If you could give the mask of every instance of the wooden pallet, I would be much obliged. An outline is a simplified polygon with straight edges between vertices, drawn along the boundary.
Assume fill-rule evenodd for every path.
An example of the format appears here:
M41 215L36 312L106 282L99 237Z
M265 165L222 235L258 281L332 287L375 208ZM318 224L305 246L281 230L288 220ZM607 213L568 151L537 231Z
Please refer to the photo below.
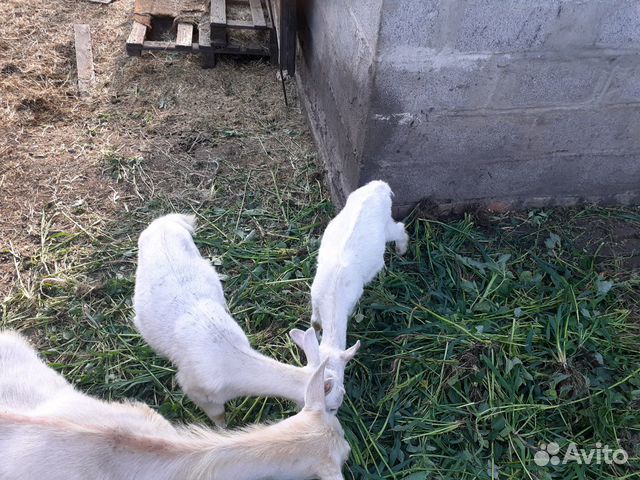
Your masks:
M268 0L211 0L210 11L211 45L214 52L219 53L263 55L272 57L272 61L277 62L277 46L275 40L275 35L267 4ZM269 31L269 45L255 43L251 45L240 45L229 37L232 32L238 30ZM250 19L233 19L228 16L229 8L239 8L245 10Z
M201 54L203 67L208 68L215 66L217 55L222 54L268 56L277 61L277 46L272 39L274 35L270 35L270 40L268 44L263 43L241 44L228 37L227 29L246 29L266 31L272 30L272 23L267 10L262 2L267 0L230 0L233 5L246 5L247 12L251 12L252 22L226 19L226 3L216 0L212 0L210 14L203 17L197 27L186 23L178 23L174 34L169 21L169 27L155 24L159 19L152 19L152 30L144 25L134 21L131 31L126 43L127 53L131 56L140 56L143 51L180 51ZM157 40L152 37L165 36L170 32L174 37L170 40Z
M215 55L211 47L211 41L210 24L206 17L202 19L197 28L194 25L186 23L178 23L174 40L154 40L149 38L149 29L144 25L134 21L130 34L126 42L126 47L127 53L131 56L140 56L143 51L177 51L201 54L202 58L202 64L204 68L210 68L215 66ZM193 40L197 34L197 41Z
M214 28L221 29L231 28L248 29L266 29L270 28L270 22L268 16L268 10L262 2L262 0L211 0L210 17L211 21L212 33ZM231 6L240 5L248 6L251 14L251 20L240 20L227 18L227 5Z

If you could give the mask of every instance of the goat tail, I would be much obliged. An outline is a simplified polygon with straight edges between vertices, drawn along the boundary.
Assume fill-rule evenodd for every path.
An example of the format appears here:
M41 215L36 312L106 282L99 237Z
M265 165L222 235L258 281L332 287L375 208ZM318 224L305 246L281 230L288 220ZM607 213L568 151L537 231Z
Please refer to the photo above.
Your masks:
M196 227L196 219L194 215L180 214L169 214L164 217L165 221L172 222L187 230L192 236L194 232Z
M393 198L394 194L388 183L382 180L376 180L369 182L369 184L368 185L379 191L386 193L391 198Z

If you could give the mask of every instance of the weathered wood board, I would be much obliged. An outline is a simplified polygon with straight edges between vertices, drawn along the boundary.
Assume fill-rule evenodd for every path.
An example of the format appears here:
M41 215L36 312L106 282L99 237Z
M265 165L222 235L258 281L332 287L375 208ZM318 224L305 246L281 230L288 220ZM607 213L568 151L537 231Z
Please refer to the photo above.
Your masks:
M126 47L128 55L136 56L140 56L142 51L144 41L146 36L147 28L146 26L138 22L134 21L130 34L126 42Z
M266 28L266 23L263 9L261 0L249 0L251 10L253 25L257 28Z
M279 62L283 69L287 71L290 76L294 76L295 70L296 47L297 29L297 0L265 0L272 1L273 8L274 22L277 32L279 52Z
M76 56L78 84L78 88L81 95L89 95L95 81L95 73L94 69L92 48L90 28L88 24L75 24L74 29Z
M193 42L193 31L194 29L192 24L184 23L179 23L177 27L176 48L180 50L190 50Z

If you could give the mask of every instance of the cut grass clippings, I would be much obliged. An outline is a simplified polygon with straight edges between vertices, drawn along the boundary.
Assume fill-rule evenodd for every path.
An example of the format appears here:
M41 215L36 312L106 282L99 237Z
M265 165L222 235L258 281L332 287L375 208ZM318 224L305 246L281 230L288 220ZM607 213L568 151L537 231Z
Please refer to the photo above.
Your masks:
M591 256L572 245L571 224L577 218L609 216L613 210L587 209L544 213L544 217L510 216L493 219L488 226L477 226L471 217L447 222L413 216L407 221L412 243L405 258L389 253L387 269L367 288L350 323L350 342L360 339L364 345L347 372L345 403L339 415L353 452L345 470L346 478L536 479L633 478L638 468L640 375L639 324L634 311L639 285L637 276L611 274ZM133 292L137 235L151 219L171 208L157 201L143 205L108 228L96 231L89 224L71 236L60 232L44 237L38 264L30 265L30 275L3 304L2 327L23 330L35 340L51 364L84 391L109 399L134 398L145 401L172 420L204 422L206 418L177 388L172 365L155 355L132 327L131 297ZM275 170L239 172L224 181L240 185L236 198L223 197L197 206L186 202L175 209L194 212L200 221L195 242L223 276L230 309L257 349L284 361L299 363L305 361L286 335L289 329L309 324L309 293L320 236L333 211L310 165L283 183ZM572 441L586 451L599 444L627 450L629 458L627 465L599 463L538 466L532 461L541 443L559 443L562 456ZM277 400L252 398L233 401L227 409L231 426L280 418L293 413L292 405ZM623 210L626 220L638 228L640 215L633 209ZM122 175L121 162L115 161L114 171Z

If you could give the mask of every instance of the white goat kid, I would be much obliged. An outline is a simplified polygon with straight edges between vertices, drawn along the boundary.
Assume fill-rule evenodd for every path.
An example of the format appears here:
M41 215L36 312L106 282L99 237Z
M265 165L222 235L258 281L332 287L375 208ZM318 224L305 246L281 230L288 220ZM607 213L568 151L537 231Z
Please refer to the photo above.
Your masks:
M335 218L330 221L323 235L318 255L317 270L311 289L312 307L312 326L317 330L322 329L322 339L320 345L320 360L329 359L327 368L339 373L333 392L343 389L343 378L345 365L356 353L360 345L359 341L346 351L347 327L348 319L363 292L363 287L374 278L384 266L385 243L393 241L398 254L403 255L408 248L408 238L404 224L393 220L391 211L393 194L388 184L382 181L372 181L350 194L344 207Z
M265 356L252 349L245 334L229 313L219 278L213 266L202 258L192 238L195 222L194 217L173 214L156 219L140 236L134 300L135 324L142 335L155 351L171 360L177 368L177 380L188 397L197 405L219 426L224 426L224 403L234 398L247 395L284 397L303 405L305 387L319 362L319 345L311 328L300 337L296 332L295 340L304 350L308 366L298 367L282 363ZM332 411L340 405L327 405Z
M209 480L218 479L251 480L268 478L342 480L341 469L350 452L341 426L336 417L326 412L323 382L324 364L320 365L311 376L305 392L304 408L294 416L269 426L254 425L240 431L222 433L196 426L175 428L161 416L143 404L121 403L107 403L78 392L58 374L39 360L35 351L17 334L0 332L0 473L0 479L100 480Z

